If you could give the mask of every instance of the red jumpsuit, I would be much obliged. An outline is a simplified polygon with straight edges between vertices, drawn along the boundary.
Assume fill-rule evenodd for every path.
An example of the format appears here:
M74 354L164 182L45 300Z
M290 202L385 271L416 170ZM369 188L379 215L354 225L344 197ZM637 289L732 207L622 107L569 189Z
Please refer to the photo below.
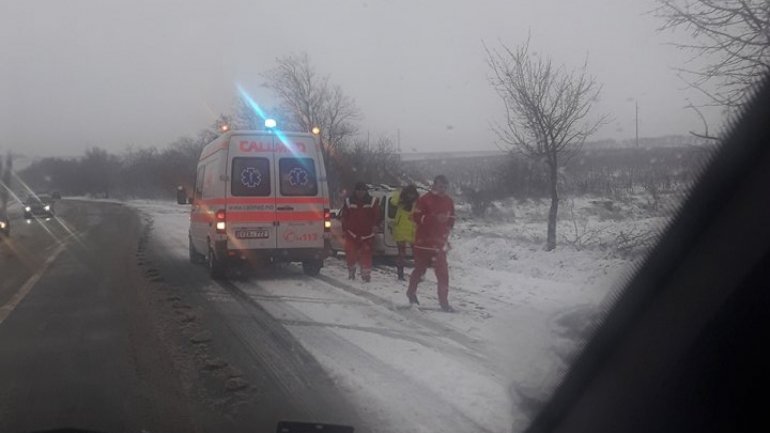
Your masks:
M415 265L410 278L407 296L411 299L416 297L417 286L432 260L438 284L438 298L442 308L449 308L448 298L449 280L447 258L446 258L449 234L454 225L455 213L453 200L448 196L431 191L418 199L415 205L415 209L412 217L416 224L416 235L413 250Z
M369 280L372 266L372 248L375 235L375 228L380 220L378 200L367 194L360 200L354 196L348 197L342 211L342 227L345 237L346 260L351 277L355 274L356 263L360 263L362 279Z

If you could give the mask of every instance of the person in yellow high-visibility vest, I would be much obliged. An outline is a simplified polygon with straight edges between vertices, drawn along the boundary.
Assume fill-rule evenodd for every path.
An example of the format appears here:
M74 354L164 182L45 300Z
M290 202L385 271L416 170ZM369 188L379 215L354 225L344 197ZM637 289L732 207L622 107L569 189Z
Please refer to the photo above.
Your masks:
M407 244L413 245L415 239L416 227L415 223L412 219L412 214L414 210L414 204L420 196L415 185L409 185L400 190L392 194L390 198L391 205L397 208L394 225L393 235L398 247L398 257L397 261L398 279L404 282L404 269Z

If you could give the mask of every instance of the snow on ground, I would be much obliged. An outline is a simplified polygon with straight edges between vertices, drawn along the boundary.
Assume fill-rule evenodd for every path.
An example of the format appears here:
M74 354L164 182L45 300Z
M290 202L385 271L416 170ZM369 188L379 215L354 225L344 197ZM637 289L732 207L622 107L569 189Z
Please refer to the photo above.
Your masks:
M417 291L424 309L407 308L404 283L397 281L392 267L377 265L370 284L348 280L344 259L328 259L319 279L306 277L294 266L284 266L262 275L233 283L284 324L321 363L342 388L351 393L366 418L379 421L377 431L449 432L460 431L504 432L523 425L532 410L526 403L545 398L544 391L554 385L565 365L565 359L579 347L600 312L599 307L608 291L641 252L641 244L620 250L612 246L628 239L635 241L666 221L666 212L652 212L641 199L609 204L604 200L581 198L562 205L560 248L550 253L543 250L546 204L537 202L498 203L488 219L469 219L461 207L450 250L450 301L459 311L455 315L438 312L434 276L429 272ZM187 256L188 208L169 202L133 201L129 203L154 220L154 234L174 255ZM226 294L210 293L212 301Z

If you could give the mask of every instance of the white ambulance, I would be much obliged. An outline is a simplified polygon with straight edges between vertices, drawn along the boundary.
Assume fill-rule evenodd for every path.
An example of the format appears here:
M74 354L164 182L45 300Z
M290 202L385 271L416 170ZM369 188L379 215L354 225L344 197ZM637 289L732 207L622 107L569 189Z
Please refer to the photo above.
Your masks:
M190 260L195 263L207 263L212 277L221 278L225 276L228 266L238 262L254 265L270 262L301 262L305 273L312 276L318 274L328 253L328 240L331 224L329 208L329 194L324 163L319 143L313 135L268 130L264 131L232 131L224 133L205 147L200 155L192 198L188 197L184 187L178 187L178 203L192 203L190 219L189 242Z

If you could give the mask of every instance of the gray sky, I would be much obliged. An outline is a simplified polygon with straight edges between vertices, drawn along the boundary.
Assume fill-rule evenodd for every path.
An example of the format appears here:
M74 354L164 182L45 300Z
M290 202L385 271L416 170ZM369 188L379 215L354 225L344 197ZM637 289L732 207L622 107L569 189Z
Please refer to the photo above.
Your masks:
M590 72L605 85L598 109L615 117L595 138L627 139L634 136L634 97L639 99L641 136L683 134L702 127L694 112L683 109L687 97L698 98L692 91L687 91L670 67L681 64L681 53L666 44L673 36L656 34L657 20L645 13L654 7L653 0L477 0L381 0L181 1L2 0L0 8L0 147L31 155L71 155L97 145L118 153L127 147L165 145L181 135L191 135L212 122L219 113L231 110L239 82L264 106L273 104L258 74L273 66L276 56L307 51L316 66L355 99L364 114L361 130L394 135L400 130L402 148L422 151L495 149L495 137L489 130L490 121L501 118L502 105L489 86L482 40L493 47L499 40L512 45L523 41L531 30L533 49L567 65L579 66L588 54ZM719 112L708 113L712 129L720 124Z

